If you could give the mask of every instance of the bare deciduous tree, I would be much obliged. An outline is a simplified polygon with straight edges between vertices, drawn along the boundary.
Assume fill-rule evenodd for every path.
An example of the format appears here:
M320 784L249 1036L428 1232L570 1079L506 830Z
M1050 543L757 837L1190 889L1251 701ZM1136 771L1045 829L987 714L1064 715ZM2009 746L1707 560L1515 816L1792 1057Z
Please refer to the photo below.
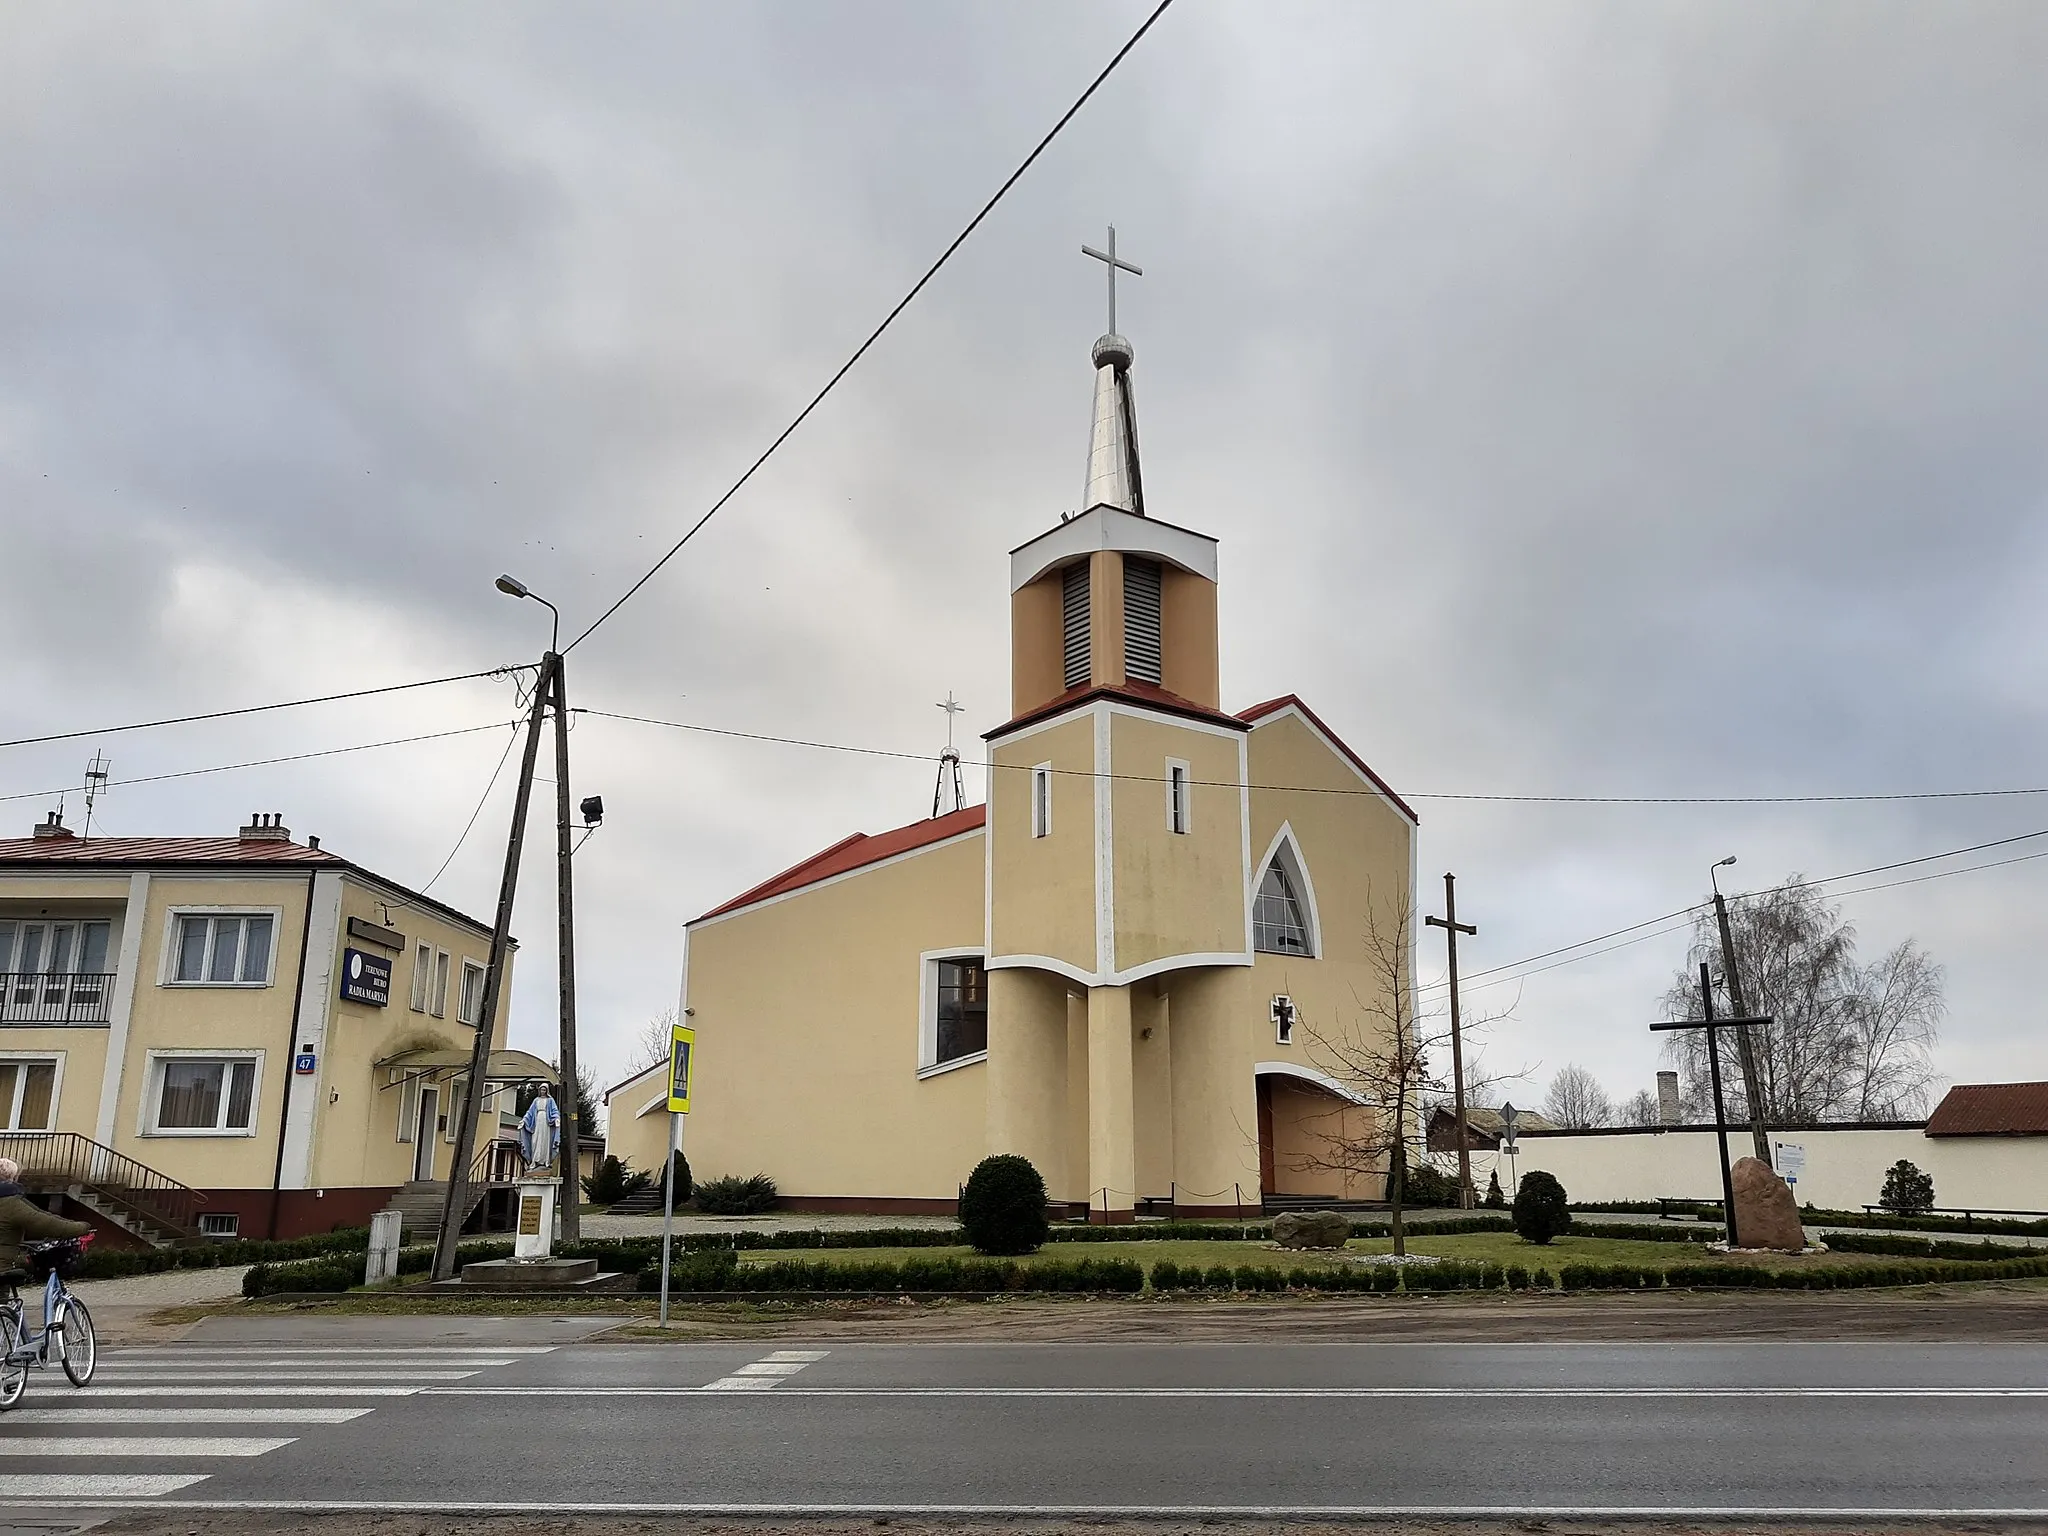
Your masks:
M1310 1061L1367 1112L1335 1110L1321 1117L1320 1150L1308 1157L1310 1166L1354 1176L1382 1178L1390 1210L1393 1253L1405 1257L1404 1209L1408 1169L1413 1159L1427 1155L1425 1106L1450 1094L1449 1077L1436 1063L1449 1057L1450 1028L1447 1015L1418 1012L1409 968L1414 920L1404 892L1395 911L1374 903L1368 891L1366 938L1369 995L1354 995L1355 1009L1347 1019L1300 1019L1296 1025ZM1500 1016L1466 1017L1462 1032L1469 1043Z
M1857 963L1855 928L1815 889L1796 875L1778 888L1731 900L1731 927L1747 1005L1754 1014L1774 1019L1752 1031L1765 1122L1907 1118L1924 1113L1939 1079L1929 1055L1945 1012L1943 971L1911 938L1868 967ZM1710 914L1698 917L1688 961L1664 999L1670 1017L1701 1018L1697 976L1702 960L1721 971L1720 937ZM1666 1038L1665 1054L1680 1069L1686 1113L1702 1119L1711 1114L1704 1031L1680 1031ZM1740 1072L1729 1073L1724 1061L1724 1095L1731 1120L1750 1118Z
M671 1007L645 1023L635 1040L630 1069L636 1072L669 1060L672 1029L677 1020L677 1010Z
M1607 1093L1589 1070L1575 1063L1567 1063L1554 1074L1544 1098L1543 1115L1554 1124L1570 1130L1609 1126L1614 1122L1614 1107Z
M1660 1106L1656 1095L1647 1089L1639 1090L1621 1105L1617 1113L1617 1124L1633 1127L1653 1127L1661 1122Z

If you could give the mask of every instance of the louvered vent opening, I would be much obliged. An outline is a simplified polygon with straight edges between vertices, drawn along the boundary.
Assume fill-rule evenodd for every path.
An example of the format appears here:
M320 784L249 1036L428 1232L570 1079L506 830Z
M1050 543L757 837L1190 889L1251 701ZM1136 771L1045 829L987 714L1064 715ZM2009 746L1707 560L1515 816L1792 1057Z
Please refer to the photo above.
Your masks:
M1124 562L1124 602L1125 672L1129 679L1157 684L1162 680L1161 641L1161 566L1156 562L1126 556Z
M1090 678L1090 576L1088 563L1084 561L1067 567L1062 574L1064 685L1069 688L1087 683Z

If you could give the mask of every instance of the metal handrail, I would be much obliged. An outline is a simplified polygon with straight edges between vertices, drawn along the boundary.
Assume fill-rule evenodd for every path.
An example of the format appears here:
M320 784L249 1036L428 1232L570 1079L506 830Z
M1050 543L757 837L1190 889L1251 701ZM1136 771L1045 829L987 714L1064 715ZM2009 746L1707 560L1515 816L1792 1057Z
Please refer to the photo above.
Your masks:
M0 1023L65 1024L104 1024L109 1022L116 972L51 973L47 972L0 972Z
M208 1197L175 1179L76 1132L0 1132L0 1153L20 1164L24 1178L63 1185L78 1184L99 1193L182 1237L196 1234L197 1209Z

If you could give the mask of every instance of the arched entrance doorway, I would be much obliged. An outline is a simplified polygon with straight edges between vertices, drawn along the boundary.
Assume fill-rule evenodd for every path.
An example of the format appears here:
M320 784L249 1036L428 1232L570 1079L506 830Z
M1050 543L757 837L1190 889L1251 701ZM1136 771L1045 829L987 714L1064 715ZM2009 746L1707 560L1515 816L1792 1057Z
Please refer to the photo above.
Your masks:
M1364 1155L1376 1125L1376 1111L1359 1095L1321 1073L1291 1062L1262 1062L1255 1065L1261 1189L1263 1195L1349 1200L1378 1200L1385 1197L1384 1159Z

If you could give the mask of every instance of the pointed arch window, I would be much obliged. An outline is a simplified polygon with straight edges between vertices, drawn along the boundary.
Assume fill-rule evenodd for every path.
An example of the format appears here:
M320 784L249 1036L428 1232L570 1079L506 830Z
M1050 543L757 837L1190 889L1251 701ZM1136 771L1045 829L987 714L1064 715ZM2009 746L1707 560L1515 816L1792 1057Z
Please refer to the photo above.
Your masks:
M1283 836L1270 854L1253 897L1253 946L1256 952L1311 957L1316 954L1313 902L1306 876L1291 839Z

